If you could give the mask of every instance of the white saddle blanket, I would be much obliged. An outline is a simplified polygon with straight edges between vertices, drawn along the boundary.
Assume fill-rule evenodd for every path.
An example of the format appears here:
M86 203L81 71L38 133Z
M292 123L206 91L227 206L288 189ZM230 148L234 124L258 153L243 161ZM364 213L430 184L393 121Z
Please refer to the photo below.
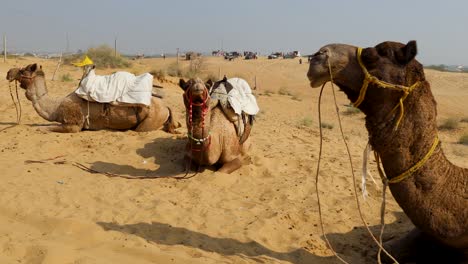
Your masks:
M243 112L250 115L256 115L259 110L256 100L248 83L244 79L238 78L231 78L226 81L233 87L229 87L222 82L221 82L215 87L213 89L211 96L214 99L219 99L222 105L228 102L231 107L237 115L241 115Z
M151 74L147 73L137 76L127 72L119 72L109 75L96 75L94 70L91 70L88 75L84 78L82 80L79 87L75 91L75 93L82 98L90 101L94 101L104 103L116 103L143 104L148 106L151 104L153 76Z

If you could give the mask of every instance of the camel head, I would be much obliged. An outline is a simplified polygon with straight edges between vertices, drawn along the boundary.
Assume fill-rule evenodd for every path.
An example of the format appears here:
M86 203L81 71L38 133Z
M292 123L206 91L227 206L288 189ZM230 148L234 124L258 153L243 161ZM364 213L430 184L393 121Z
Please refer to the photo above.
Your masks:
M330 44L321 48L312 56L307 75L311 87L315 88L331 80L329 67L333 78L333 82L343 90L351 101L355 102L358 98L365 77L363 69L359 64L357 54L358 48L354 46L343 44ZM416 82L424 80L424 74L422 66L414 59L417 53L416 41L410 41L406 45L401 43L387 41L372 47L362 49L361 58L363 64L369 73L371 75L382 81L393 84L406 86L410 86ZM392 91L388 89L381 89L376 85L369 85L368 91L369 97L382 98L395 97L396 101L398 98L398 91ZM372 100L370 98L364 100Z
M35 76L39 75L43 75L42 69L42 65L38 68L37 64L30 64L25 67L20 69L18 68L13 68L8 71L6 79L11 82L16 80L16 81L20 82L20 87L24 89L27 89L32 82Z
M199 78L191 79L187 81L181 79L179 81L179 85L184 91L184 102L187 109L191 104L195 106L205 104L211 109L211 105L218 102L212 102L209 94L209 90L214 83L210 80L205 83Z
M18 80L20 76L20 68L11 68L7 73L6 79L10 82L15 81L13 80Z

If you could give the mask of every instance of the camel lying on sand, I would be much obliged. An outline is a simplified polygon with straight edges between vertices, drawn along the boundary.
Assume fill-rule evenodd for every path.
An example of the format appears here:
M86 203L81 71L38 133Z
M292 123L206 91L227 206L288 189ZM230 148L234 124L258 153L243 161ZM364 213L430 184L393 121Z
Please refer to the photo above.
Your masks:
M452 248L459 249L466 254L468 250L468 169L455 166L446 158L439 142L436 120L436 104L422 66L415 58L417 52L416 41L411 41L405 45L394 42L384 42L376 46L362 49L344 44L332 44L322 47L311 59L307 76L312 87L317 87L331 80L329 69L330 65L334 83L347 95L348 99L366 115L366 127L368 131L370 143L381 159L390 189L395 199L417 228L401 241L390 241L384 245L396 256L400 253L411 250L408 246L422 235L432 238Z
M238 136L234 124L228 119L219 105L217 100L211 100L208 89L214 84L210 81L206 84L197 78L186 82L181 79L179 83L180 87L185 91L183 97L186 110L186 119L188 131L187 155L186 158L192 160L199 165L220 165L219 172L230 173L240 168L250 146L250 123L246 124L245 132L242 137Z
M126 106L117 106L107 103L89 102L79 97L73 92L63 98L50 98L47 90L44 72L35 64L31 64L21 69L13 68L8 71L7 80L12 81L16 80L20 83L20 87L26 90L26 96L28 100L32 101L34 108L40 116L49 121L54 121L63 124L53 130L57 132L62 132L71 133L78 132L84 129L91 130L109 129L112 130L134 130L139 132L156 130L161 129L170 133L176 133L175 129L180 127L180 123L175 121L171 109L165 105L161 99L153 97L149 107L136 105Z

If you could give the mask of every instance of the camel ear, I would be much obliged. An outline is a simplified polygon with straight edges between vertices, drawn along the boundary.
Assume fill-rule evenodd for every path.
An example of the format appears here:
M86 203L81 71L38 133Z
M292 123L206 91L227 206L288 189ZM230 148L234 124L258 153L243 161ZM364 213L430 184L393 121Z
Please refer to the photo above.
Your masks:
M205 84L206 88L209 89L213 86L213 82L210 78Z
M35 62L34 65L33 63L29 69L31 72L35 72L37 69L37 65Z
M365 65L366 64L371 64L378 60L379 59L379 55L376 49L374 48L364 48L361 54L361 58Z
M186 91L188 87L188 82L186 82L182 79L179 80L179 85L182 89L182 90Z
M396 51L395 56L398 62L404 65L405 65L415 58L415 57L417 54L417 48L416 41L412 40L414 41L409 41L406 45L399 50Z

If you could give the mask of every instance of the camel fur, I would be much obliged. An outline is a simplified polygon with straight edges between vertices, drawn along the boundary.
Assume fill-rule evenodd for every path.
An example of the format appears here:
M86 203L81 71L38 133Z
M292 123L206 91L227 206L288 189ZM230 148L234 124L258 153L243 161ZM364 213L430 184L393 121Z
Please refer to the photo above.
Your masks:
M415 58L417 52L416 41L410 41L407 45L395 42L384 42L372 47L363 49L361 56L363 63L371 75L388 83L409 86L417 82L421 82L409 95L404 102L404 116L397 130L395 125L400 113L400 107L394 114L388 115L402 96L402 92L383 88L374 84L369 84L365 97L359 108L366 116L366 126L372 148L380 155L386 176L391 179L406 171L424 157L433 143L437 133L436 112L436 102L432 94L429 83L425 78L423 67ZM397 202L416 227L417 231L411 232L407 239L416 240L418 231L423 235L431 238L451 248L457 249L465 254L468 249L468 169L455 166L445 156L440 143L426 163L409 177L400 182L388 185ZM334 82L347 96L351 102L355 102L358 98L364 79L364 73L357 60L357 47L343 44L331 44L323 47L312 56L307 76L313 89L331 80L328 63L330 63ZM391 241L385 246L393 253L403 252L408 244L404 239L400 241Z
M43 118L49 121L58 122L63 125L52 130L59 132L71 133L78 132L84 129L89 130L99 130L103 129L116 130L134 130L138 132L157 130L162 128L165 132L176 133L176 128L180 127L180 123L175 120L170 108L166 106L160 98L153 97L149 107L141 105L117 106L111 104L94 102L89 102L79 97L73 92L63 98L51 98L48 94L46 85L44 72L36 64L32 64L20 69L16 68L10 69L7 75L7 80L12 81L16 80L20 82L20 87L26 90L26 98L31 101L36 112ZM89 113L89 122L86 120Z
M250 146L250 137L247 136L250 132L250 128L246 128L249 132L245 137L239 138L234 123L228 119L219 105L217 100L211 100L208 91L213 82L204 83L198 79L191 79L187 82L181 79L179 83L180 87L185 91L183 97L186 110L186 119L189 136L187 147L187 154L186 158L191 160L200 166L205 166L218 165L218 172L230 173L240 168L247 156L247 152ZM192 116L190 119L190 98L192 103L197 105L192 105ZM195 140L207 139L201 143Z

